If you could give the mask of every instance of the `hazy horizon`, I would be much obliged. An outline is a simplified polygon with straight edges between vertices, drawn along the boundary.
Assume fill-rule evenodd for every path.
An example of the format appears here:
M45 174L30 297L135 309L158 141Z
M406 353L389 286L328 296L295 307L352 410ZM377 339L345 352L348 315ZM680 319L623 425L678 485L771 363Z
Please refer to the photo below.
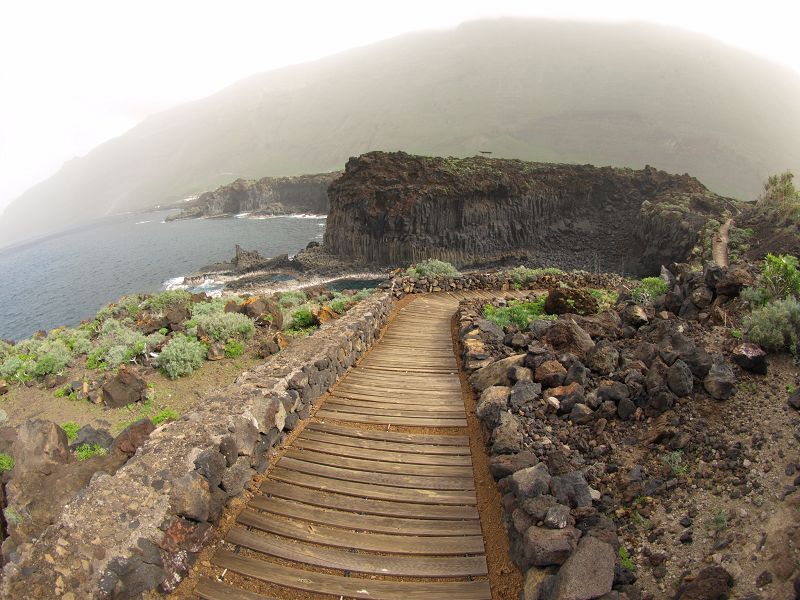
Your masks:
M702 34L782 64L800 74L800 40L781 31L792 29L800 8L791 6L726 7L725 19L720 19L716 8L671 2L667 11L631 2L610 3L599 7L587 2L567 2L555 7L532 6L522 2L499 2L489 7L480 2L436 3L407 2L401 7L376 6L361 2L347 3L345 12L324 4L308 3L281 8L240 1L224 12L211 4L178 2L165 6L147 2L122 6L90 1L68 6L43 1L4 7L8 21L17 24L0 42L0 52L16 59L3 66L7 87L0 101L0 160L5 167L0 174L0 219L7 205L31 187L55 174L65 163L126 132L150 116L189 101L200 99L250 76L322 58L410 32L452 29L468 21L508 17L607 22L644 22L680 28ZM49 10L53 19L41 20L41 10ZM771 19L754 18L767 13Z

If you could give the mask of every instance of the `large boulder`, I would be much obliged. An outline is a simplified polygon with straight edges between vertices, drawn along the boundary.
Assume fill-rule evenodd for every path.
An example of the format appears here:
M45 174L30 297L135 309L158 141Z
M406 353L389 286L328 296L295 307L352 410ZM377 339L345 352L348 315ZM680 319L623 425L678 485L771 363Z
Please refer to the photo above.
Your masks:
M523 428L518 418L506 412L501 412L498 425L492 433L492 452L495 454L502 454L515 453L522 450L523 442Z
M505 358L479 369L470 375L469 380L470 384L476 391L481 392L491 386L512 386L512 382L509 375L509 371L511 367L523 365L526 354L519 354Z
M507 411L509 396L511 392L511 388L507 386L490 386L482 392L476 408L476 415L491 429L495 428L499 423L501 413Z
M693 580L681 584L673 600L727 600L733 583L733 577L723 567L716 565L703 568Z
M111 448L112 452L126 454L124 455L132 456L140 446L144 443L155 428L155 426L149 418L144 418L133 423L121 432L114 441Z
M532 526L525 533L523 542L524 546L524 556L527 567L531 565L542 567L550 565L561 565L566 561L575 549L581 533L573 527L566 527L562 529L553 529L544 527Z
M727 400L734 394L736 386L736 378L732 369L724 360L721 356L717 356L703 383L706 390L714 399L721 400Z
M588 352L594 347L594 343L588 333L584 330L571 319L567 318L565 319L560 319L552 324L542 336L542 340L549 345L557 354L568 353L574 354L582 361Z
M768 370L767 355L765 351L757 345L752 343L741 343L736 346L732 352L733 359L736 364L743 369L762 375L766 375Z
M666 378L669 389L678 397L685 397L690 395L693 390L693 375L690 368L683 360L678 359L668 368Z
M603 596L611 591L613 585L616 560L616 553L611 545L593 536L586 536L581 540L576 549L560 568L556 577L553 593L551 597L557 600L589 600Z
M510 480L511 488L517 498L521 501L527 498L547 494L550 489L551 477L547 466L543 463L539 463L532 466L518 470L510 476Z
M558 314L558 315L570 313L585 315L597 313L599 309L599 303L597 299L590 294L588 290L579 288L564 288L558 287L550 289L546 298L544 306L544 310L549 314Z
M53 422L38 419L25 421L18 429L16 438L12 446L12 454L15 461L15 474L26 473L34 473L48 474L71 461L71 457L67 435L64 430Z
M102 388L104 403L110 408L120 408L130 404L146 400L147 387L147 383L135 369L123 364L119 369L116 375L104 384Z

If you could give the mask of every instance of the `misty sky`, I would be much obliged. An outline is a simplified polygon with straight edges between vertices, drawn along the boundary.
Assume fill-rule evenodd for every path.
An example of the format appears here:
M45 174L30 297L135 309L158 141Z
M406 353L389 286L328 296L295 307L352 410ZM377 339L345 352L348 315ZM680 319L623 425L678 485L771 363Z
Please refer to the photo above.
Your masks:
M791 66L800 74L800 37L796 33L800 17L800 3L768 0L755 3L712 2L673 0L666 2L596 0L551 2L499 0L493 2L413 0L391 3L371 1L275 2L263 0L229 0L225 2L200 0L74 0L66 1L4 0L0 6L0 210L29 187L55 172L64 162L129 129L148 115L179 103L205 96L250 74L316 58L411 31L453 27L464 21L499 16L520 16L614 21L643 20L677 26L699 32Z

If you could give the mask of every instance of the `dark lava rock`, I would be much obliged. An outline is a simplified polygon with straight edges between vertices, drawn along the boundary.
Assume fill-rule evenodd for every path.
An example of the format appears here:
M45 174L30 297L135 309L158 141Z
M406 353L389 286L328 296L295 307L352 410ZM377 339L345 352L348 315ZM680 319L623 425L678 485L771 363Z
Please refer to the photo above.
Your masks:
M556 398L559 402L559 412L563 414L569 413L575 405L584 401L584 388L576 382L571 384L552 388L547 391L547 396Z
M690 395L693 390L693 375L690 368L683 360L677 359L668 369L666 378L669 389L678 397L685 397Z
M630 394L627 386L620 382L615 382L607 381L599 386L596 392L598 400L602 401L609 400L616 402L618 402L624 398L628 398Z
M518 471L535 465L539 462L535 454L529 451L523 451L515 454L504 454L492 456L489 460L489 471L497 481Z
M548 494L544 494L542 495L524 499L521 504L523 510L524 510L533 518L539 521L543 521L545 518L549 509L557 504L556 498Z
M68 446L68 439L64 430L53 422L38 419L26 421L18 427L16 438L12 446L12 452L15 462L15 474L24 473L38 473L47 474L52 472L60 466L70 462L71 456Z
M589 350L594 347L594 343L588 333L569 318L565 319L560 319L552 324L547 330L543 336L543 341L550 345L557 354L570 353L576 355L579 359L583 360Z
M551 529L542 527L532 526L526 532L524 538L524 548L525 560L527 564L542 567L550 565L561 565L567 560L576 548L580 533L577 529L570 527L562 529Z
M123 364L119 369L116 375L110 380L105 383L102 388L104 404L111 408L120 408L136 402L144 401L146 399L147 385L146 381L142 378L136 370Z
M620 401L617 407L618 416L622 420L628 420L635 413L636 407L634 403L629 398L625 398Z
M132 456L136 451L146 440L155 428L155 426L149 418L145 418L135 422L130 425L119 434L112 445L112 452L120 452Z
M638 328L648 323L649 320L643 307L634 303L627 303L621 314L622 321L627 325L636 328Z
M587 366L593 371L602 375L609 375L617 369L619 362L619 353L610 342L602 339L593 349L588 352L586 359Z
M762 375L766 375L768 369L766 352L757 345L750 343L741 343L735 347L732 353L734 362L743 369Z
M511 390L508 403L513 410L518 410L525 405L534 401L540 397L542 392L542 384L529 381L518 381Z
M735 375L731 367L725 363L721 356L717 356L703 383L706 390L714 399L721 400L726 400L732 396L735 391L736 381Z
M80 428L77 432L75 437L69 447L71 451L78 447L85 444L92 445L97 445L107 450L111 449L114 439L108 430L102 429L97 429L87 424Z
M588 424L594 417L594 412L586 404L576 403L573 406L569 414L569 419L576 424Z
M546 527L553 529L562 529L568 526L571 517L569 507L561 504L555 504L548 509L543 520Z
M524 354L518 354L500 360L479 369L470 375L469 382L476 391L480 392L490 386L499 385L511 386L512 382L509 376L510 367L522 365L526 355Z
M522 450L523 440L523 429L521 424L516 417L506 412L500 413L498 425L492 433L492 452L496 454L505 454L518 452Z
M534 374L534 380L548 387L556 387L562 384L566 375L566 370L561 363L556 360L548 360L541 364L536 370Z
M800 411L800 387L794 391L794 392L790 394L787 401L790 406Z
M592 503L591 495L588 484L582 473L577 471L552 477L550 481L550 489L553 496L562 504L568 505L572 508L587 507L591 507Z
M589 369L580 362L575 362L569 366L564 381L564 385L568 385L573 383L577 383L582 386L586 386L589 375Z
M599 309L599 303L597 299L590 294L588 290L579 288L565 288L557 287L549 290L544 306L545 313L558 315L570 313L585 315L597 313Z
M681 584L674 598L676 600L727 600L729 597L730 589L733 584L733 578L722 566L712 566L702 569L692 581Z
M616 553L611 545L602 541L595 537L591 536L582 539L574 552L559 570L555 581L553 598L560 600L586 600L603 596L611 591L614 580L616 557Z
M549 493L551 481L551 477L547 467L543 462L536 465L523 469L517 471L510 476L512 490L518 499L522 500L526 498L533 497Z

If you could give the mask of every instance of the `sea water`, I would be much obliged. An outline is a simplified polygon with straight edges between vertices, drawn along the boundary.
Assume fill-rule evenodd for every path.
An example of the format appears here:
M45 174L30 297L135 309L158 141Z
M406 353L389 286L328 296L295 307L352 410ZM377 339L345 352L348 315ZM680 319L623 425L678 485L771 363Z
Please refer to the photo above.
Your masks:
M73 326L92 316L104 305L128 294L152 292L174 286L187 274L213 263L231 260L237 243L247 250L257 250L265 257L296 253L312 241L321 241L325 223L324 217L303 215L301 219L288 216L263 219L234 218L164 221L174 210L111 217L87 226L21 246L0 250L0 339L23 339L38 330L48 330L62 325ZM216 291L219 286L210 280L197 286L205 291Z

